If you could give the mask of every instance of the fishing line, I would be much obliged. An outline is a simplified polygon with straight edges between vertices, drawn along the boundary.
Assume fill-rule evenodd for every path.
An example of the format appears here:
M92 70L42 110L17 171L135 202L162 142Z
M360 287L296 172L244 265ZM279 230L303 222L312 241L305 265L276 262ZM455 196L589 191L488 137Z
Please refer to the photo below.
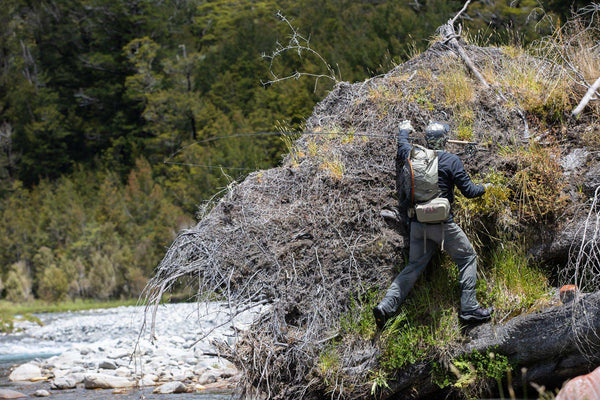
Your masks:
M274 136L289 137L306 135L313 136L333 136L331 135L354 137L354 136L379 138L394 139L396 135L382 135L357 132L272 132L264 131L262 132L258 132L240 133L220 136L216 136L201 140L192 143L179 149L171 154L168 158L163 161L164 164L199 167L203 168L212 169L245 170L245 171L257 169L255 168L234 167L214 165L208 165L189 163L169 161L180 153L192 146L213 142L226 139L245 137L270 136Z

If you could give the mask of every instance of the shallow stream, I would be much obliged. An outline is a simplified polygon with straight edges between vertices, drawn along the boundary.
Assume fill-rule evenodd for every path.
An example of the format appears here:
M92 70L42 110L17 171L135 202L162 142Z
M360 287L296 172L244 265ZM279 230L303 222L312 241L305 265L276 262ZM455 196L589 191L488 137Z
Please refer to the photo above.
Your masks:
M51 398L59 398L64 400L113 398L126 400L139 399L223 400L231 397L231 391L203 391L191 393L171 394L152 394L153 387L131 389L122 393L115 393L111 390L86 390L80 384L77 389L65 390L50 390L50 381L43 381L34 383L10 382L8 376L14 367L32 360L41 360L43 364L52 357L61 354L78 353L85 354L91 349L100 350L105 354L125 349L133 350L133 345L138 337L143 318L143 307L117 307L119 308L35 315L42 321L42 326L29 322L18 322L19 333L0 335L0 388L14 390L30 396L38 389L44 389L51 392ZM154 356L149 352L151 360L144 361L150 365L157 357L170 358L171 365L185 353L188 361L195 353L197 366L203 363L201 352L210 350L208 342L192 345L202 332L212 332L206 340L220 338L231 341L232 324L222 324L223 317L218 305L205 306L204 312L210 317L198 321L198 305L190 304L174 304L161 307L157 315L157 324L156 335L161 343L160 348L154 347ZM249 318L233 321L238 325L247 323ZM205 362L215 363L211 359ZM74 363L84 364L79 360Z

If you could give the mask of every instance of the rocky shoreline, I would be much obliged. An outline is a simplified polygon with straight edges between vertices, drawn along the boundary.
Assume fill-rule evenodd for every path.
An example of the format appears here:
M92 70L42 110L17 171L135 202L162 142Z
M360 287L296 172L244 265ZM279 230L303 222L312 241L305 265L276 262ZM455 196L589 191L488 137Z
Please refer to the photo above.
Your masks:
M230 362L220 357L215 343L222 342L232 346L237 340L237 335L246 329L264 310L264 306L259 305L235 316L224 304L212 303L197 304L184 303L163 305L158 308L156 316L156 327L153 339L144 321L144 307L125 307L76 313L64 313L39 316L44 326L26 322L19 324L20 334L0 338L0 351L14 343L30 343L25 346L33 351L56 348L61 353L45 359L32 360L13 368L8 378L12 382L43 382L44 386L32 394L42 397L61 391L72 389L107 389L115 393L150 387L156 394L193 393L212 391L233 390L239 377L239 372ZM10 391L10 388L0 388L0 399L13 397L2 397L2 391Z

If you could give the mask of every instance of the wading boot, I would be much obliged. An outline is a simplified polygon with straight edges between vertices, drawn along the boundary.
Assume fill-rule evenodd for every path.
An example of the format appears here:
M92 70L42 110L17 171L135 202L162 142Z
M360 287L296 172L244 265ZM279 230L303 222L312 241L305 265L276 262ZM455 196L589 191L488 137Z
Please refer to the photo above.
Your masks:
M480 307L474 310L460 313L459 316L460 319L467 322L474 322L476 323L485 322L491 319L491 315L493 314L493 308L484 308Z
M388 319L385 313L381 307L380 305L377 306L373 308L373 313L378 330L382 330L384 327Z

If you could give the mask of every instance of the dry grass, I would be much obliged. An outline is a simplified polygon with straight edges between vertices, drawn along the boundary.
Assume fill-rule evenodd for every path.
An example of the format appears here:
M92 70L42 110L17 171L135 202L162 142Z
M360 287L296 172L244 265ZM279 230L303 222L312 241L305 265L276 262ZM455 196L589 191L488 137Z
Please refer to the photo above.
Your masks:
M570 90L565 91L574 105L578 103L590 87L600 76L600 47L598 43L600 36L600 28L597 23L600 12L600 5L592 4L581 10L578 15L563 26L558 28L553 35L545 38L538 43L535 48L537 54L544 59L549 61L563 69L565 73L563 77L563 84L568 85ZM597 118L600 114L600 103L597 99L588 105L588 111Z
M471 140L474 136L473 132L474 112L474 101L476 93L475 88L474 81L467 75L466 70L458 61L454 56L445 60L447 66L444 72L440 76L439 80L444 94L446 106L453 111L457 126L455 130L458 140Z
M511 178L509 186L514 194L514 198L511 204L513 209L517 212L518 220L524 223L546 223L554 221L560 214L566 204L567 199L562 193L565 183L562 178L562 168L558 162L560 150L556 147L544 147L537 145L531 145L528 149L522 148L508 156L516 163L515 175Z
M344 164L339 158L334 156L332 159L324 160L321 165L322 169L328 172L331 177L336 180L341 180L344 174L345 170Z
M600 119L593 119L583 132L581 137L583 144L593 149L600 149Z
M540 115L545 119L549 116L551 120L556 120L569 109L571 105L570 101L572 90L565 78L565 71L550 64L545 61L532 58L520 50L513 48L509 51L504 50L508 56L501 61L500 68L487 68L484 72L487 79L505 89L515 101L514 106L519 107L529 113Z

